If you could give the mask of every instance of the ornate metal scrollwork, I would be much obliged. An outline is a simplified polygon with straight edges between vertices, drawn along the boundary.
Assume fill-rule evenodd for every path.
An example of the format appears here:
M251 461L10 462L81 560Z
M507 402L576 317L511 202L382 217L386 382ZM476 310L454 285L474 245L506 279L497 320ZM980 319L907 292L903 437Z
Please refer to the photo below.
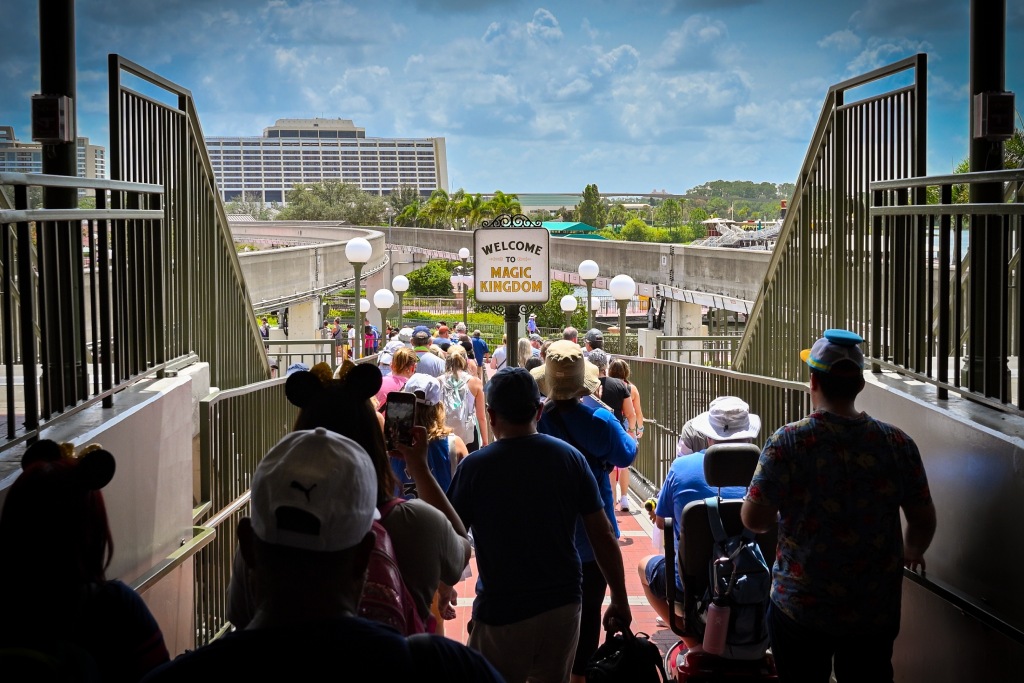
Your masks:
M525 215L521 214L501 214L490 221L483 221L480 227L487 228L539 228L543 227L543 221L534 221Z

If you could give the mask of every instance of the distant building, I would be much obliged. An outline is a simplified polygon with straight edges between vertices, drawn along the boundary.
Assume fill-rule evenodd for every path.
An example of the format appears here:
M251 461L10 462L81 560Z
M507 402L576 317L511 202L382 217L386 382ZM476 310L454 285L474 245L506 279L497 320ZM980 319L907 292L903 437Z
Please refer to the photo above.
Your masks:
M403 186L414 187L424 198L437 189L448 190L445 138L367 138L364 128L356 127L350 119L280 119L272 126L264 129L262 137L211 137L206 140L219 192L225 202L244 195L256 195L266 203L285 203L287 192L297 184L337 180L356 185L365 191L379 195L387 195Z
M42 147L40 143L18 141L12 126L0 126L0 172L33 173L42 173ZM91 144L88 137L77 137L77 176L84 178L106 178L105 147ZM86 190L79 190L79 195L87 194Z
M0 172L42 173L42 147L40 143L18 141L12 126L0 126ZM106 178L105 147L91 144L88 137L77 137L77 176L85 178Z

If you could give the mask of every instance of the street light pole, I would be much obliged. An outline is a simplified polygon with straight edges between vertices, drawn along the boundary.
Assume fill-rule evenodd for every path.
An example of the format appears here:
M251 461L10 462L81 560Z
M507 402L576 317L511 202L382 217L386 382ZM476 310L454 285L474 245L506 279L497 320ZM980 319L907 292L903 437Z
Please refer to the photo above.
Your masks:
M560 300L560 307L565 316L566 323L565 327L570 327L572 315L578 306L578 302L575 296L571 294L566 294Z
M381 333L383 334L387 325L387 315L394 302L395 298L393 293L386 289L378 289L373 296L373 301L374 305L378 310L381 322Z
M361 273L362 267L370 258L372 254L372 247L366 239L357 237L349 240L345 248L345 254L354 271L354 288L353 313L354 319L353 323L354 331L352 355L354 359L360 358L362 345L360 331L362 327L360 323L360 299L362 291L361 282Z
M397 293L398 299L398 328L402 329L403 307L403 300L404 294L409 288L410 284L408 278L403 275L397 275L392 280L392 290Z
M594 322L592 296L593 284L599 273L599 266L595 261L587 259L581 262L578 267L578 272L581 279L586 283L587 292L588 330L594 328Z
M614 277L609 284L609 290L618 303L619 317L620 355L626 355L626 310L628 305L635 293L635 283L633 279L627 275L621 274Z
M462 263L461 283L462 289L462 301L463 325L468 329L468 317L467 294L468 274L467 261L470 255L469 249L465 247L461 247L458 253Z

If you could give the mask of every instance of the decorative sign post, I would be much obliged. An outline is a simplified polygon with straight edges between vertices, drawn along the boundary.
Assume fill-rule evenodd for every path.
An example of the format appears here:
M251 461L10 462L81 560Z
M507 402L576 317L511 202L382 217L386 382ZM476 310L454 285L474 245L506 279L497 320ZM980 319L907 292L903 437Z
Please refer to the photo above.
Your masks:
M482 303L505 304L506 351L507 367L518 366L517 349L518 326L523 304L548 302L550 296L550 266L549 233L540 221L533 221L521 214L502 214L491 221L482 223L482 227L474 231L474 261L476 268L476 300Z

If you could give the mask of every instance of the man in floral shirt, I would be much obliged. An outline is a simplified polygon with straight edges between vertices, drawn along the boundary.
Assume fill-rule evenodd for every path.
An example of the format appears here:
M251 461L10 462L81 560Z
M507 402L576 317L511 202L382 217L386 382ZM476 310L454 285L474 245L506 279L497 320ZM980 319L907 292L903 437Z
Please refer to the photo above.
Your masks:
M920 454L913 440L900 429L857 411L853 403L864 386L862 337L845 330L826 330L825 335L800 355L809 366L813 413L780 429L766 442L742 509L743 524L760 533L778 523L779 539L768 618L769 631L780 680L828 682L834 666L837 681L892 681L891 651L899 628L903 567L924 571L924 554L935 532L936 516ZM908 521L901 534L900 509Z

